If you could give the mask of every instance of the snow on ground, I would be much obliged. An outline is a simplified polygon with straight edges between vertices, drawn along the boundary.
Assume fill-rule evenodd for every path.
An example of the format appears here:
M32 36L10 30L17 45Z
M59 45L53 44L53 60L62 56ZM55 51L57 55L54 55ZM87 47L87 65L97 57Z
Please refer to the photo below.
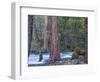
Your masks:
M45 53L44 52L42 61L39 62L39 55L37 53L37 55L33 53L34 54L30 54L28 61L28 63L29 65L34 64L35 65L36 64L40 64L38 65L43 64L45 64L47 59L48 61L49 59L49 53ZM67 58L71 58L72 57L72 53L74 52L63 52L65 53L60 53L60 58L62 59Z

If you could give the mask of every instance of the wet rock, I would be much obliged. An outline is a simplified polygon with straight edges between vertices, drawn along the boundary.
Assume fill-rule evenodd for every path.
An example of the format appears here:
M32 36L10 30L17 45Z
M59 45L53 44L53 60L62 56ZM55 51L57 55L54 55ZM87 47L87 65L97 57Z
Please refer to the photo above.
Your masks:
M72 62L72 64L78 64L78 59L73 59Z
M78 59L80 60L78 61L84 61L84 56L80 55Z
M85 62L84 57L85 56L80 55L78 59L79 60L79 64L84 64L84 60Z

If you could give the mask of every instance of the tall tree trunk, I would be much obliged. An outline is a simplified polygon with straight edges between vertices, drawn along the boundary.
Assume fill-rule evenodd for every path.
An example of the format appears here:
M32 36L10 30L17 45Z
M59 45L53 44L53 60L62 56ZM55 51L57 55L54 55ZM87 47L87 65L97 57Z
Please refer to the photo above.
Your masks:
M34 21L33 19L34 26L33 24L34 27L36 40L39 41L40 41L37 30L37 24L38 26L37 18L38 20L37 16L34 16Z
M48 20L47 16L45 16L45 20L44 27L44 50L47 50L47 46L48 42L47 39L48 41L47 36L47 28Z
M58 38L57 25L57 17L56 16L52 16L51 19L51 25L52 23L51 28L51 52L50 53L51 61L55 62L56 60L60 60L60 56L58 44Z
M33 17L34 16L30 15L28 17L28 58L31 50L31 48L32 37L33 27Z

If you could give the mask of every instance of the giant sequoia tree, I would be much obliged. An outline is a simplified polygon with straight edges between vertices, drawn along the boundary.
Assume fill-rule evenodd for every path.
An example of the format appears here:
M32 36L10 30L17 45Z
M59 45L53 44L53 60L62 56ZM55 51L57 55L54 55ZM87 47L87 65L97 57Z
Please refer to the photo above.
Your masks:
M56 16L52 16L51 19L51 50L50 55L51 59L53 62L59 60L60 60L60 55L58 43L58 36L57 23L57 17Z

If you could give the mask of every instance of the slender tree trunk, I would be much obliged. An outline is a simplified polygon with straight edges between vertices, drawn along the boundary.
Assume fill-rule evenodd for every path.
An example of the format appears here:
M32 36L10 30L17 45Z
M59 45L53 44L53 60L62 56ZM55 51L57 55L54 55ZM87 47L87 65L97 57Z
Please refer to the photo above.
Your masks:
M32 37L33 27L33 17L34 16L30 15L28 17L28 58L31 50L31 48Z
M48 20L47 16L45 16L45 20L44 27L44 50L47 50L47 46L48 42L47 39L48 41L47 36L47 28Z
M50 53L51 61L55 62L56 60L60 60L60 56L58 44L58 38L57 25L57 17L56 16L52 16L51 19L51 25L52 23L51 28L51 52Z
M37 18L38 20L37 16L34 16L34 20L33 21L34 25L35 35L37 41L40 41L39 38L37 30L37 23L38 25Z

